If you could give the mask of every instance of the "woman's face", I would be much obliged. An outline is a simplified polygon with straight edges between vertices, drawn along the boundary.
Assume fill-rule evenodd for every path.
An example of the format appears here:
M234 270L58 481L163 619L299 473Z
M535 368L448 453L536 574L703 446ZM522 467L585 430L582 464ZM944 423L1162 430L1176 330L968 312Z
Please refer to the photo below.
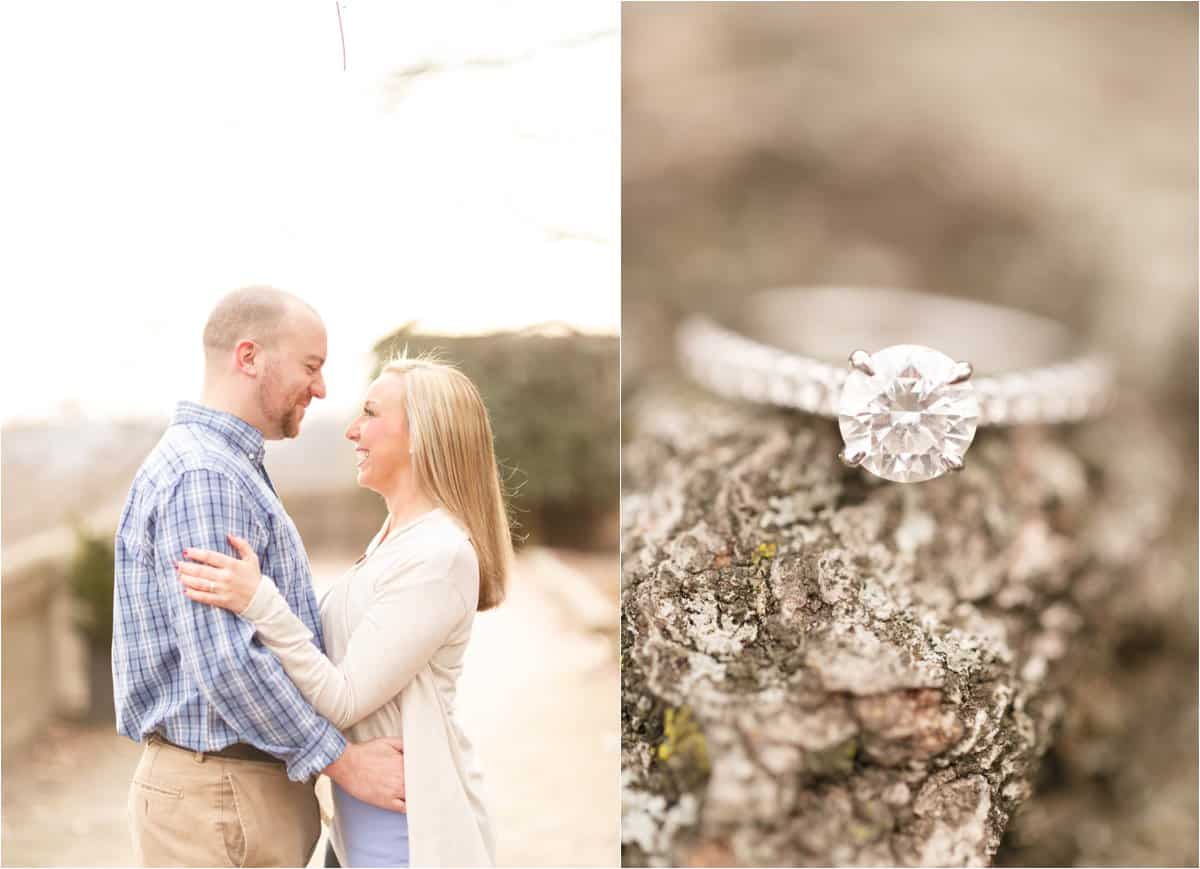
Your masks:
M394 490L411 466L410 439L403 378L394 374L383 374L373 382L368 389L358 416L345 431L345 436L356 445L357 481L359 485L385 495Z

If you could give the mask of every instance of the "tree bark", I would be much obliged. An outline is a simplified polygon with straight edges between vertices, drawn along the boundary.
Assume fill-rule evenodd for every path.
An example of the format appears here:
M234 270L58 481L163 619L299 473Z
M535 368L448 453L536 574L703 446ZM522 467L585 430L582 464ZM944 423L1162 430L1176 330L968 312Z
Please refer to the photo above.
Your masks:
M918 485L891 485L839 464L837 424L807 416L715 400L672 381L643 390L625 409L634 436L624 450L622 637L623 858L626 865L976 865L989 864L1012 815L1031 794L1036 770L1064 715L1064 692L1078 638L1104 626L1088 622L1121 587L1147 582L1146 558L1165 533L1179 489L1172 451L1139 407L1126 405L1108 421L1066 431L1036 428L979 432L963 472Z

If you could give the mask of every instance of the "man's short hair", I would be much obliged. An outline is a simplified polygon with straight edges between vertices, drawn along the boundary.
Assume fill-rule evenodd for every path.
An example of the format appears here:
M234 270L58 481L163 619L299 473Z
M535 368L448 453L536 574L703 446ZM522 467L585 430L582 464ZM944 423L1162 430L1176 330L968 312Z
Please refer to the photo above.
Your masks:
M304 306L316 313L312 307L293 294L268 286L252 286L235 290L225 295L216 305L210 314L203 333L203 342L206 353L230 351L240 341L248 338L265 347L273 347L281 335L285 333L289 320L298 306Z

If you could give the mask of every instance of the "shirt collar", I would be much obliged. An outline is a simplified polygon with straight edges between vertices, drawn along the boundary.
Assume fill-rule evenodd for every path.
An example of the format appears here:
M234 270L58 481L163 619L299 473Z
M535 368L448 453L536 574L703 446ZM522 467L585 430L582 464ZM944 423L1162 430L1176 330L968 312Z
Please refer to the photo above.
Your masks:
M216 410L191 401L180 401L177 405L171 424L199 425L217 433L236 451L245 455L254 464L261 465L265 454L265 441L261 432L253 426L233 414Z

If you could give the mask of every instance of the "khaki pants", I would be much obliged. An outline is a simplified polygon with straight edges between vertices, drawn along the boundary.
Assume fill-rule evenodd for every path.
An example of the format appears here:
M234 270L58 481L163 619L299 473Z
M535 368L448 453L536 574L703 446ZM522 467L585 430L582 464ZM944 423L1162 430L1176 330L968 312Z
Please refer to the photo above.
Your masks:
M228 759L190 752L171 746L152 736L148 741L133 778L128 803L136 862L144 866L306 866L322 832L319 810L312 782L290 782L282 764Z

